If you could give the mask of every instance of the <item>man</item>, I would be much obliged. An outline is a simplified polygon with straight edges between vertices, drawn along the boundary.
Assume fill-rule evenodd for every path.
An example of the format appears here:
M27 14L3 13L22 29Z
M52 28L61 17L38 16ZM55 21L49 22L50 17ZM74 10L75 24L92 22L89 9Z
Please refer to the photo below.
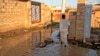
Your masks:
M61 44L64 44L65 47L68 46L67 36L68 34L68 27L70 24L68 20L64 18L66 17L64 16L66 15L62 14L62 18L60 22L60 36Z

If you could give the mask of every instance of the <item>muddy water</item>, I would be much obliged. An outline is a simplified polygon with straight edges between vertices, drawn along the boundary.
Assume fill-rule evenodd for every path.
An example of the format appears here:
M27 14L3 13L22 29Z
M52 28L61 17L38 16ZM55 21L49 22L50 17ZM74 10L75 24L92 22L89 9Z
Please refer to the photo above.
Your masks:
M45 29L43 30L30 32L22 35L12 37L8 38L0 39L0 56L100 56L100 50L96 50L88 49L76 46L70 45L68 46L70 47L66 47L66 48L62 45L55 43L57 44L53 43L45 46L46 47L40 48L38 46L39 43L44 43L44 40L48 38L50 38L51 34L51 32L54 30L49 29Z

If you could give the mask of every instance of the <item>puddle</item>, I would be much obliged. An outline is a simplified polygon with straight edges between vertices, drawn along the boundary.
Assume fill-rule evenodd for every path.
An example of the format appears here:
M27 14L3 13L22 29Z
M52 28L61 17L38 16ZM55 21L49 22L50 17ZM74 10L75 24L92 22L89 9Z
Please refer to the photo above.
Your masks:
M70 48L67 48L67 49L58 43L51 42L53 41L50 39L52 32L53 31L55 30L53 29L43 29L43 30L31 32L29 32L25 34L21 35L8 38L3 38L5 39L0 40L0 47L1 45L0 50L0 56L88 56L93 54L94 55L100 56L100 51L99 49L95 50L94 50L87 48L79 47L74 45L70 45L69 44Z
M0 40L2 39L1 37Z
M48 45L53 43L53 40L49 38L46 38L44 41L44 42L37 43L35 46L37 48L43 48L47 46Z

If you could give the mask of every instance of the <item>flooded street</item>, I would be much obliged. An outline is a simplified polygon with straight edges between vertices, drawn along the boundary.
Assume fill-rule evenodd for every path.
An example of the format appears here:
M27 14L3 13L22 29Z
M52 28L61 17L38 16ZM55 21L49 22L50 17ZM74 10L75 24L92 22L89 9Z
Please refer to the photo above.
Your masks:
M21 35L8 38L0 39L0 56L100 56L100 50L94 50L80 47L76 46L70 44L68 48L67 46L65 49L65 47L58 43L52 43L47 45L43 47L42 48L38 47L39 43L44 43L46 39L50 38L51 34L53 30L49 29L45 29L43 30L35 31L31 32Z

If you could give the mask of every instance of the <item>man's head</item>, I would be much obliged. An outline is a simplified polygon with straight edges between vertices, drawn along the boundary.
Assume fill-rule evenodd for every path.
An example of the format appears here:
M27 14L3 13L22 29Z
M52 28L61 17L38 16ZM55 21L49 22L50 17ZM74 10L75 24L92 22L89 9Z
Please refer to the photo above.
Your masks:
M62 19L65 19L65 15L63 13L62 15Z

